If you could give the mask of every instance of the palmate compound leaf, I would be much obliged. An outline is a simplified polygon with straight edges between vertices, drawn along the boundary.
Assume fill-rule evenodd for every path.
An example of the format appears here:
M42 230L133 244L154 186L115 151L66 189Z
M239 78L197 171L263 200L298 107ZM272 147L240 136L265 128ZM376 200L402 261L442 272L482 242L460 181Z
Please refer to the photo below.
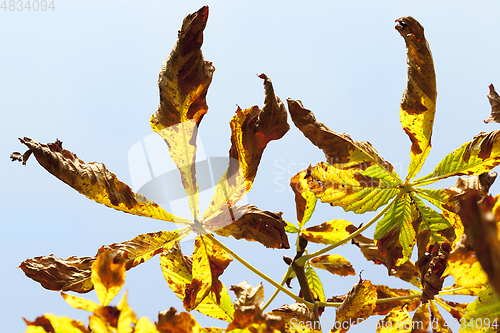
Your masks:
M417 20L409 16L405 16L396 20L396 29L403 37L406 43L408 71L407 82L407 87L404 93L400 109L400 121L404 130L411 140L411 159L406 180L409 181L419 172L431 148L431 138L435 113L436 99L437 95L436 86L436 80L432 55L427 41L424 35L424 29Z
M289 129L286 110L279 97L275 95L271 80L264 73L258 76L264 80L265 99L262 110L255 106L244 110L238 109L230 122L231 130L231 147L228 154L230 158L228 168L216 185L214 195L207 210L201 218L202 223L210 224L210 220L219 214L226 212L234 207L239 200L251 189L264 150L270 141L282 138Z
M185 309L190 310L190 299L192 291L192 283L193 279L192 268L192 257L183 256L178 244L160 256L161 267L165 278L172 291L183 301ZM219 280L216 280L208 294L195 309L196 310L208 316L227 321L233 320L234 308L226 288Z
M118 180L114 174L107 170L104 164L93 162L86 164L75 155L69 151L62 148L62 142L58 140L54 143L45 144L41 144L29 138L20 139L21 143L25 144L34 155L39 163L49 172L76 190L80 193L97 202L118 210L136 215L143 216L176 223L189 224L189 220L175 216L167 212L157 204L147 199L141 195L133 192L129 186ZM25 165L27 158L22 161Z
M160 93L160 101L157 111L151 116L151 128L166 140L172 160L176 163L181 175L182 183L188 195L190 206L194 219L198 220L199 205L198 200L199 191L195 176L196 140L198 128L203 117L207 112L206 95L215 69L209 61L204 60L201 50L203 39L203 34L208 18L208 6L204 6L200 10L185 17L178 36L177 42L161 69L158 82Z
M28 259L21 263L20 267L28 277L38 282L46 289L58 291L73 291L81 293L85 293L93 290L93 284L91 280L91 267L96 259L95 257L71 257L67 259L60 259L51 255ZM132 240L121 243L116 243L106 246L101 247L98 251L97 256L105 250L117 250L122 251L126 254L124 260L126 271L142 263L156 255L170 249L175 243L190 233L190 227L179 230L173 231L164 231L139 235Z
M321 163L307 170L305 175L310 189L322 202L327 202L334 206L341 206L344 210L359 213L377 209L388 202L399 191L399 187L402 183L392 165L380 157L376 151L369 142L358 142L352 139L346 134L339 134L327 128L324 124L317 121L311 111L303 107L300 101L288 99L289 111L294 123L313 144L323 150L327 159L327 163Z

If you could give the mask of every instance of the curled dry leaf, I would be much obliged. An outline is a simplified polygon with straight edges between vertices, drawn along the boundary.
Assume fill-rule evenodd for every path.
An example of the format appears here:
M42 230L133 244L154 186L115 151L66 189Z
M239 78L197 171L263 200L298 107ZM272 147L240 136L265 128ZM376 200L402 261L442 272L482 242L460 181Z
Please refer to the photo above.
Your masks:
M232 236L236 239L245 239L249 241L256 241L262 244L268 248L273 248L286 249L290 248L287 236L285 231L286 223L281 217L281 213L276 213L267 211L263 211L252 205L237 205L220 214L208 222L205 226L219 235L227 237Z
M294 332L321 332L320 327L314 327L314 323L317 323L313 319L314 315L312 311L303 303L296 303L292 304L283 305L277 309L273 310L271 313L276 316L283 318L286 330ZM301 322L305 325L300 325Z
M367 260L372 261L376 264L381 264L388 267L387 262L387 256L379 250L377 246L373 240L362 235L358 235L351 241L358 246L363 254ZM413 262L410 260L399 266L396 266L389 270L389 275L393 275L405 281L410 283L419 288L421 288L419 273Z
M161 333L190 333L201 332L202 328L200 324L196 321L192 315L186 312L177 313L177 310L172 307L168 310L160 311L158 315L158 321L156 324L156 329Z
M339 332L343 333L348 331L351 323L359 323L368 318L376 307L377 296L376 287L372 285L371 281L360 279L347 294L341 306L336 311L336 322L335 326L331 331L335 333Z
M467 193L475 192L480 194L482 198L487 195L491 186L494 182L497 176L497 172L485 172L479 175L474 175L466 178L460 177L457 179L457 183L453 186L448 188L447 191L450 196L449 199L451 202L459 200L464 197Z
M493 85L494 84L490 84L489 89L489 93L487 96L491 106L491 114L489 118L483 121L486 123L493 122L500 122L500 97L496 91Z
M218 215L229 210L250 190L257 173L258 168L263 152L270 141L277 140L283 137L289 129L286 110L280 99L275 94L271 80L264 74L258 76L264 80L265 99L262 111L257 105L243 111L239 107L230 122L231 130L231 147L228 154L230 158L228 168L216 185L214 195L207 210L200 220L204 223Z
M250 332L265 333L263 332L276 333L280 332L285 333L285 324L283 318L269 313L262 313L262 310L256 304L251 306L242 306L235 310L234 319L227 327L226 332L230 332L233 330L242 329L249 329Z
M66 259L61 259L57 258L53 255L45 256L36 257L32 259L28 259L21 263L20 267L28 277L40 283L46 289L58 291L73 291L81 293L85 293L90 291L94 288L91 279L91 267L96 258L89 257L77 257L73 256Z
M411 159L406 180L412 179L420 170L431 148L431 138L435 113L436 99L437 95L436 84L436 80L432 55L427 41L424 35L424 29L420 23L412 17L408 16L404 16L396 20L396 29L403 37L405 41L407 52L407 63L408 67L407 86L402 99L400 113L400 121L404 130L409 137L412 144L411 149Z
M150 217L162 220L179 223L189 223L189 220L177 217L167 212L157 204L147 199L141 195L133 192L129 186L118 180L114 174L107 170L104 164L94 162L86 164L74 154L69 151L62 148L60 141L55 143L47 144L41 144L29 138L20 139L21 143L25 144L34 155L39 163L49 172L76 190L80 193L97 202L118 210L136 215Z
M256 305L260 307L264 304L264 289L262 283L255 287L250 285L247 281L243 281L236 285L232 285L230 289L234 292L237 298L233 303L236 310L241 306L247 306Z
M458 213L463 223L467 237L475 251L477 257L483 269L487 273L490 284L495 288L496 292L500 294L500 246L498 225L492 210L495 203L495 199L488 196L482 202L478 203L479 194L475 193L470 193L463 198L460 202Z
M425 304L428 300L432 300L437 293L441 291L444 280L443 274L446 268L448 259L450 253L451 247L449 243L446 242L442 244L435 244L430 247L430 253L420 257L416 264L420 272L422 284L422 295L421 299Z

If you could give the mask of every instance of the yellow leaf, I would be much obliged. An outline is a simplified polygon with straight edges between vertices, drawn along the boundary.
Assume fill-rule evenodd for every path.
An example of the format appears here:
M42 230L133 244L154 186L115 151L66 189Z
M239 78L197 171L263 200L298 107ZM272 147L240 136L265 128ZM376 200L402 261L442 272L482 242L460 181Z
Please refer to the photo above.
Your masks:
M431 314L431 318L434 318L431 324L432 329L433 333L452 333L452 331L440 313L434 301L430 300L429 303Z
M76 309L80 309L94 313L98 308L99 310L100 306L94 302L90 300L85 299L68 294L64 293L61 293L62 297L64 298L66 302Z
M376 333L411 333L413 325L412 319L408 313L406 307L401 307L392 310L382 319L377 323Z
M375 286L373 286L369 280L360 280L356 285L355 284L346 296L341 306L336 311L336 323L332 330L333 333L341 332L342 333L347 332L351 323L358 323L368 318L372 313L376 306L377 296L377 292Z
M308 240L315 243L328 244L335 244L344 239L357 229L352 225L352 223L345 220L331 220L333 221L326 222L316 226L310 227L302 231L301 235Z
M81 322L64 317L58 317L51 314L45 314L44 316L38 317L35 321L31 322L25 319L24 320L28 326L26 333L44 333L48 332L55 333L87 333L89 332Z
M287 121L287 113L283 103L275 94L271 81L264 73L258 76L264 80L265 98L262 110L257 106L244 110L238 109L230 122L231 130L231 147L229 153L230 160L228 168L216 185L214 195L207 210L200 220L205 223L217 215L229 210L250 190L256 175L261 158L268 143L273 140L277 140L284 136L289 129Z
M118 293L125 281L125 273L124 252L118 250L114 251L108 250L104 250L97 258L95 262L92 265L92 272L91 279L100 302L102 306L106 306Z
M198 333L202 332L202 328L192 315L186 312L182 312L178 314L176 310L172 306L167 312L167 310L159 312L158 321L156 327L160 333Z
M299 223L299 228L302 228L305 224L310 218L315 209L317 199L313 192L309 191L308 181L307 183L308 174L307 170L305 170L300 172L291 178L290 185L292 189L295 194L295 198L297 215L297 219Z
M149 321L149 319L145 317L141 317L137 322L134 329L134 333L159 333L159 332L154 324Z
M227 327L226 332L241 333L243 332L248 333L277 333L285 331L285 324L283 318L267 313L262 313L262 310L256 304L251 306L244 306L236 309L234 319Z
M127 292L125 292L121 301L117 304L116 308L120 311L120 313L117 324L118 333L130 333L135 332L133 328L137 322L136 314L130 309L126 300Z
M405 16L397 20L396 28L404 38L406 44L407 52L408 76L406 89L401 103L400 120L404 130L407 134L412 142L411 151L411 159L406 180L412 179L420 170L431 148L431 138L435 113L436 99L437 94L436 87L436 81L432 56L429 46L424 35L424 29L414 17Z
M129 186L118 180L114 174L107 170L104 164L94 162L86 164L74 154L62 148L62 142L58 141L51 144L41 144L29 138L25 137L21 142L26 145L35 156L38 162L49 172L76 190L80 193L97 202L118 210L136 215L154 218L161 220L185 224L191 223L189 220L175 216L165 211L162 207L139 194L133 192Z
M310 260L312 266L317 268L324 269L330 272L330 273L342 276L355 275L355 271L349 261L343 257L337 254L331 255L325 255L319 256L314 258Z

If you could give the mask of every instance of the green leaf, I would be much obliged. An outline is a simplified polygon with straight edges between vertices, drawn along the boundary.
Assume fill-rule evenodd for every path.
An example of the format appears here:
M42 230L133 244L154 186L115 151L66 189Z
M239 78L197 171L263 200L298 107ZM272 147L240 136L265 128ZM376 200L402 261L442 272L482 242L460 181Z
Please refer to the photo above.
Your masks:
M333 206L340 206L346 211L352 211L356 213L363 213L369 211L373 211L384 205L397 194L400 190L399 178L395 172L389 173L378 165L373 165L365 169L361 166L330 165L323 162L308 170L311 176L307 179L310 190L323 202L329 203Z
M416 240L416 234L413 225L416 218L415 207L409 194L406 194L396 201L392 207L388 210L384 216L378 223L373 237L377 240L381 240L390 231L397 235L397 239L395 239L401 249L403 257L403 263L410 259Z
M432 173L416 180L412 183L415 185L426 185L448 177L464 175L478 175L491 170L500 163L500 139L500 130L487 133L483 132L475 136L472 141L464 144L458 149L447 155L438 165Z
M412 17L406 16L397 20L396 28L404 38L406 44L408 72L407 79L407 86L402 99L400 111L400 121L404 130L411 140L411 161L408 170L406 181L411 180L420 170L431 148L431 138L435 113L436 99L437 94L436 87L436 80L432 55L428 43L425 38L424 33L424 29L417 20Z
M289 233L298 233L299 230L294 224L287 221L285 221L286 223L285 231Z
M498 332L500 325L500 297L495 292L491 285L488 288L480 292L476 300L467 306L467 311L463 319L463 324L459 332L461 333L472 332Z
M305 272L310 289L315 299L319 300L320 301L326 301L326 298L324 294L323 286L319 277L311 265L307 265Z

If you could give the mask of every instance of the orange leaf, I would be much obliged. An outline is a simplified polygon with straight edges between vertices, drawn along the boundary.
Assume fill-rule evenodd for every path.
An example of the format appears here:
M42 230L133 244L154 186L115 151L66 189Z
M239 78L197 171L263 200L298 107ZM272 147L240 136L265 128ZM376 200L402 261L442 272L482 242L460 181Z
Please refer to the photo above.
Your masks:
M95 262L92 265L92 270L91 279L97 294L99 300L102 306L106 306L119 292L125 281L125 260L126 256L125 252L118 250L113 251L105 249L97 258Z

